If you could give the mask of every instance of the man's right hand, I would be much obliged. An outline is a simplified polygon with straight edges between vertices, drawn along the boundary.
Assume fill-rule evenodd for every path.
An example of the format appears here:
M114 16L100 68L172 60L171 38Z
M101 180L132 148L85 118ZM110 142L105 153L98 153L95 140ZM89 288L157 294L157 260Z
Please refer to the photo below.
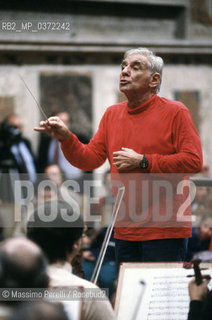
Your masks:
M35 127L34 130L40 132L45 132L54 138L59 139L57 140L62 141L66 139L70 136L70 132L66 125L64 123L60 118L55 116L56 117L52 117L48 118L48 120L40 122L40 127Z

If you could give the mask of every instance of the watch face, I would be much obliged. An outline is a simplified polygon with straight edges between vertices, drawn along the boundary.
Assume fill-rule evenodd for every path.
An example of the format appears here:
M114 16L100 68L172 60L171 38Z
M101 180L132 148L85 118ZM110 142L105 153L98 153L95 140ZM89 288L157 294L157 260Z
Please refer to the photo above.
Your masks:
M146 163L144 161L142 164L142 168L146 168Z
M148 166L148 161L146 157L144 155L143 158L140 162L140 166L142 169L146 169Z

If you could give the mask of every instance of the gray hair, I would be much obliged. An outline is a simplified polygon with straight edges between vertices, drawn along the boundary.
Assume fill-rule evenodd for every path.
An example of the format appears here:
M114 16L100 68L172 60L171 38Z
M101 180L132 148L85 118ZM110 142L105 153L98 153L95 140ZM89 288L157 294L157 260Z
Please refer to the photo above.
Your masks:
M156 93L159 92L162 80L162 72L164 64L163 60L161 57L157 56L150 50L149 49L140 47L141 48L131 49L125 52L124 57L125 58L130 55L139 54L143 56L147 57L148 61L148 69L153 73L159 73L161 77L160 78L160 82L154 89Z

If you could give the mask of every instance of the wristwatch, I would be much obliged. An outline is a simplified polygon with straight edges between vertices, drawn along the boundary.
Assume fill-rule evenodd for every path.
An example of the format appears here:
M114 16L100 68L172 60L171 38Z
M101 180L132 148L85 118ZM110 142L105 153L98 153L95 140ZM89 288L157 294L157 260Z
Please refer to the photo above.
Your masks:
M139 164L141 169L147 169L148 167L148 161L145 155L143 155L143 159L141 160Z

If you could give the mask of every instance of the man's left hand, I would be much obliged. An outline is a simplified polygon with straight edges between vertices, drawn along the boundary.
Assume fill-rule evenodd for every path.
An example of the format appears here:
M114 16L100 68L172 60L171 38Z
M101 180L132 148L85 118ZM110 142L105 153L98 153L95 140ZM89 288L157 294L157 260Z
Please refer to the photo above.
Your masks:
M143 157L143 155L138 153L131 149L127 148L121 148L121 151L117 151L113 153L113 166L118 168L117 169L120 171L127 170L131 170L136 169L140 167L139 164Z

